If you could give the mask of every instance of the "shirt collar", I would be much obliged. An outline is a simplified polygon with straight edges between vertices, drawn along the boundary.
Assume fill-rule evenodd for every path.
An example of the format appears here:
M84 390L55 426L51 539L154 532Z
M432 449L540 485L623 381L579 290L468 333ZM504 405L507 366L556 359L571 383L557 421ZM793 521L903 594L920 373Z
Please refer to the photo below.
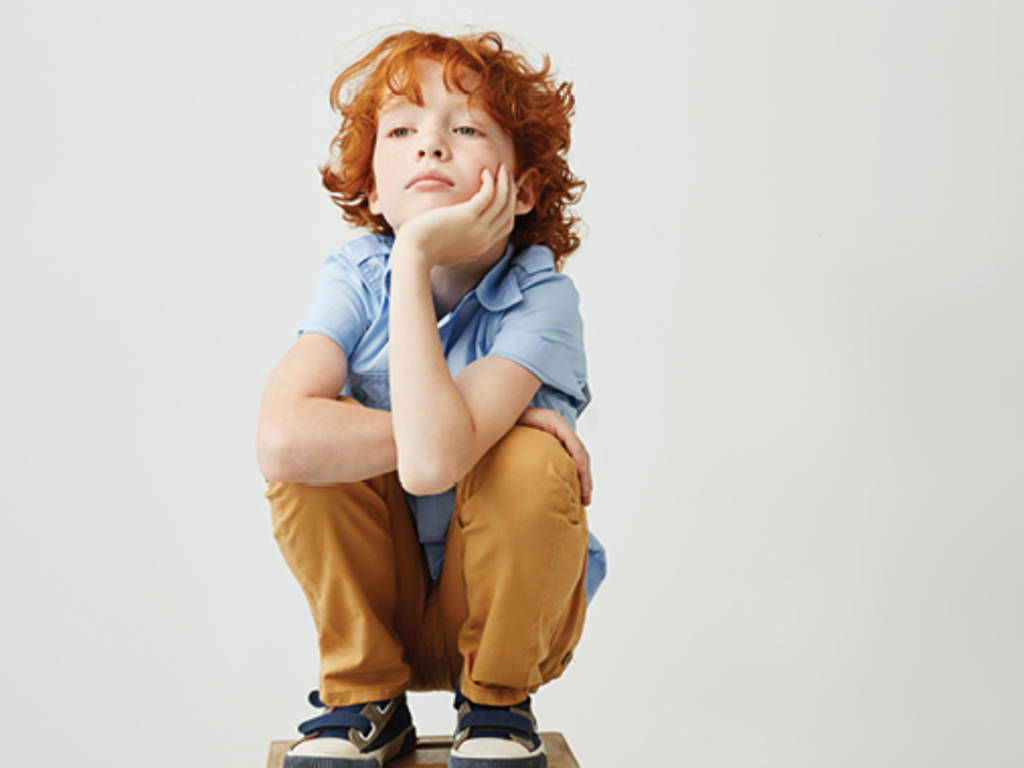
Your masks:
M491 267L474 289L478 300L485 309L494 312L503 310L517 303L522 297L517 281L509 268L515 251L514 245L509 242L501 259Z
M517 281L510 267L515 255L514 243L509 242L502 257L490 269L467 295L475 293L477 299L484 308L492 312L501 311L516 304L522 297ZM390 294L391 261L389 248L385 269L384 282L386 292Z

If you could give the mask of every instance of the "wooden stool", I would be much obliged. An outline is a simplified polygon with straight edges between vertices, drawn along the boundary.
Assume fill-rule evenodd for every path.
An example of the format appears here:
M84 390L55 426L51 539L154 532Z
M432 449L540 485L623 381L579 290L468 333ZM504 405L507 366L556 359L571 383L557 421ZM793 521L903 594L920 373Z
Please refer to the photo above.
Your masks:
M384 768L447 768L447 758L452 745L452 738L443 736L420 736L417 741L417 750L413 753L387 762ZM543 732L539 735L545 747L549 768L580 768L570 750L561 732ZM285 753L296 741L271 741L267 768L282 768Z

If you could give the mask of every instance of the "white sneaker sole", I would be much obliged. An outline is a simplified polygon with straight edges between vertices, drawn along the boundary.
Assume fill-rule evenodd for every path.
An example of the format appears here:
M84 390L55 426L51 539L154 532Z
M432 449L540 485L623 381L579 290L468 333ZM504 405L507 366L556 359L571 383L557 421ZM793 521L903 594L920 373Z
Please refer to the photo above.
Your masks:
M352 757L304 754L285 754L283 768L382 768L387 761L415 751L417 744L417 739L414 725L410 725L404 736L397 738L377 750Z

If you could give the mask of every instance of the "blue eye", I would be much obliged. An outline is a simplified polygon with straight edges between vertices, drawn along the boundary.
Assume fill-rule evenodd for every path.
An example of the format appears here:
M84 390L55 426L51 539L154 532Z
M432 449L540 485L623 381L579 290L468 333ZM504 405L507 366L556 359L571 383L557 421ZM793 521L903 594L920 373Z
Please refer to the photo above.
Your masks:
M469 131L471 133L462 133L462 135L475 135L480 134L478 130L470 126L460 126L455 129L457 133L465 131Z
M404 127L398 127L390 131L387 135L390 137L394 137L399 138L399 132L405 131L409 131L411 129Z

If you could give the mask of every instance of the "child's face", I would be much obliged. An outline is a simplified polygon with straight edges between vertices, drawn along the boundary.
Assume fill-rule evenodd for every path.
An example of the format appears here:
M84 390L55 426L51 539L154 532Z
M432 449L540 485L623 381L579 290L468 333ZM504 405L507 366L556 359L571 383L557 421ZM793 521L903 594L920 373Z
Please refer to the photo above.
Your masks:
M441 64L428 58L417 61L423 106L418 106L403 97L395 97L383 105L378 114L378 127L372 162L374 184L367 194L370 211L375 214L382 214L395 232L412 216L424 210L463 202L473 196L481 186L481 171L487 167L496 177L499 164L505 164L510 174L516 173L513 141L480 105L469 107L467 95L458 90L448 91L443 81ZM527 213L532 207L525 193L517 200L515 214ZM427 171L443 177L441 181L414 181ZM467 88L476 85L471 80L463 79Z

